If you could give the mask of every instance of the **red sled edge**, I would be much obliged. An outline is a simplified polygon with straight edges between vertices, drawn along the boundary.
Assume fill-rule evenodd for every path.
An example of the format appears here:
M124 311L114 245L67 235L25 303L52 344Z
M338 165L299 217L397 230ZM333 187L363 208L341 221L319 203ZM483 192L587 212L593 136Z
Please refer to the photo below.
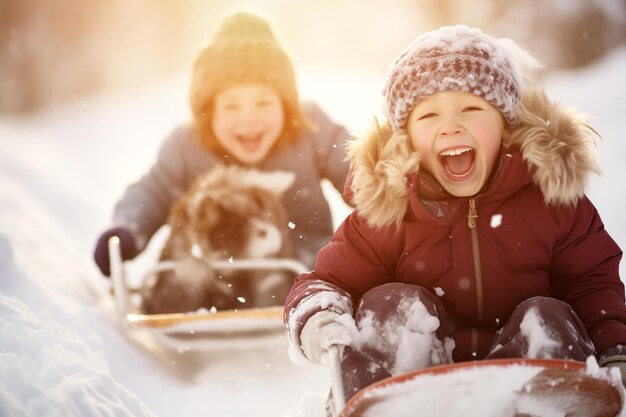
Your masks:
M541 359L510 358L506 359L493 359L477 361L470 361L434 366L403 374L387 378L370 385L353 396L348 402L338 417L357 417L361 415L363 408L367 408L369 404L377 400L370 396L371 391L384 388L390 385L406 382L420 376L445 374L466 369L479 368L491 366L509 366L513 365L534 367L546 369L564 370L568 371L585 373L587 367L587 363L572 360L554 359ZM621 400L623 406L623 392L616 387L614 388Z

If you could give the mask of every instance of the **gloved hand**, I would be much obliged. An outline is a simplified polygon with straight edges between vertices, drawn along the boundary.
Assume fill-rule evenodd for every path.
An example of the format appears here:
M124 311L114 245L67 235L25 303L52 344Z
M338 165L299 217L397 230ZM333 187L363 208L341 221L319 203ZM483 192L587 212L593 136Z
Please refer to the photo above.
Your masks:
M599 361L600 365L609 368L616 368L620 369L621 374L622 386L626 387L626 355L615 355L613 356L604 357Z
M303 353L313 363L328 366L328 351L330 347L334 345L345 346L350 344L352 339L350 330L346 324L339 320L341 316L339 314L329 311L320 311L309 318L303 328L300 336ZM350 323L354 324L354 320Z
M110 259L108 241L111 237L115 236L119 237L122 260L130 260L137 256L138 252L134 237L126 229L119 227L115 227L104 232L98 239L94 253L94 259L101 272L106 276L109 277L111 273L110 268Z
M612 348L606 350L598 356L598 365L609 368L616 368L620 369L621 375L622 385L626 387L626 346L620 344Z

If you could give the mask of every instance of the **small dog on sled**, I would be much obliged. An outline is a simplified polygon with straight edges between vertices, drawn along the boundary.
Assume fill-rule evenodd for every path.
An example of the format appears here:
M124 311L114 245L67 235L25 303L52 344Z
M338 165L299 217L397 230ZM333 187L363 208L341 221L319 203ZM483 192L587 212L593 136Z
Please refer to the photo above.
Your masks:
M293 183L295 174L286 172L264 172L233 166L220 165L198 178L187 192L180 197L172 207L168 221L170 234L161 252L160 261L175 261L175 269L158 273L141 288L141 309L144 314L174 313L195 311L203 308L214 311L282 305L295 277L293 272L277 270L220 270L212 267L211 260L230 261L248 259L289 258L293 256L286 234L288 220L279 198Z

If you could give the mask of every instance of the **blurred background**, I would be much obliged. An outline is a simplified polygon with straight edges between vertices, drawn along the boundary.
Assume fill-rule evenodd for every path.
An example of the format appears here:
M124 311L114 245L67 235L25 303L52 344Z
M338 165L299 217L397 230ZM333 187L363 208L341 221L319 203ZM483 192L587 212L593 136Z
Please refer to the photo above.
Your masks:
M221 14L234 6L246 4L265 12L273 18L278 33L298 66L310 68L341 67L349 71L362 69L383 75L389 62L419 33L447 24L462 23L480 28L493 36L512 37L543 62L547 69L566 69L585 66L603 56L613 48L626 42L626 0L520 0L513 2L494 0L399 0L387 1L341 0L259 0L255 1L197 0L0 0L0 113L18 115L49 109L99 92L134 88L179 74L187 74L196 54L211 35ZM371 86L378 91L383 85Z

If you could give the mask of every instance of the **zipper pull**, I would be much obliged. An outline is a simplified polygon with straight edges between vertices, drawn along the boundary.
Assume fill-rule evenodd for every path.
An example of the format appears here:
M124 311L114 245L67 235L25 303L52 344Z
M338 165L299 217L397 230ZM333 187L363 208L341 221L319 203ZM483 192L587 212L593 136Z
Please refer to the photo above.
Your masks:
M471 230L472 229L476 227L476 218L478 217L475 204L475 200L476 199L473 198L469 199L469 212L467 218L468 216L468 226Z

